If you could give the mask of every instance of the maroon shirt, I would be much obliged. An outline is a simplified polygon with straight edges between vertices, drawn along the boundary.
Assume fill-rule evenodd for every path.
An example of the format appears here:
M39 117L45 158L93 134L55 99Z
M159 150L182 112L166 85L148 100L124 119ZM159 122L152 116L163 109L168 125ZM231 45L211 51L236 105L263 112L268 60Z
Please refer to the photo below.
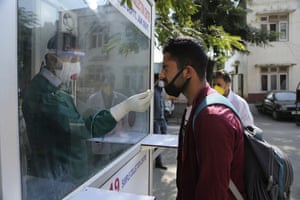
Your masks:
M190 117L186 127L183 126L184 120L184 115L182 121L180 130L177 160L177 187L178 189L177 200L231 200L235 199L229 188L229 180L231 178L245 198L244 185L244 141L243 128L235 114L228 108L222 105L212 105L205 108L201 111L195 123L195 129L193 133L192 120L196 108L207 95L216 92L207 83L204 88L200 91L194 100Z

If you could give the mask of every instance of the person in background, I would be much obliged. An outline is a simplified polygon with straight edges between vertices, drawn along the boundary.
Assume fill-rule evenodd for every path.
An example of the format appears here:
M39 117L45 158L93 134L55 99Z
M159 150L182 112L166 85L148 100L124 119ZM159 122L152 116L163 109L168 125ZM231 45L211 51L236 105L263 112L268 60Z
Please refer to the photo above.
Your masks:
M45 57L45 64L41 69L39 73L33 77L23 96L23 105L22 107L27 129L28 137L32 153L31 157L29 170L30 176L37 177L48 180L54 180L58 182L69 182L76 185L88 178L88 152L86 140L92 137L99 137L104 135L113 129L120 120L130 111L142 112L146 111L149 106L152 95L152 91L147 91L130 97L109 109L98 110L96 114L85 117L81 115L77 110L73 97L68 88L71 82L77 79L80 73L80 56L83 56L83 52L78 51L76 37L68 33L58 33L49 40L47 45L48 51Z
M89 111L85 112L88 113L94 114L96 110L108 109L120 103L126 99L127 99L127 96L119 92L115 91L115 77L113 73L111 72L104 72L104 73L101 77L101 84L100 88L97 92L90 95L86 103ZM120 131L124 131L130 127L134 125L135 119L135 112L129 112L118 124L113 130L112 132Z
M179 37L174 39L170 39L163 49L163 66L159 76L165 83L165 90L169 95L177 97L181 92L187 99L187 106L183 114L180 128L177 158L177 200L198 200L202 199L209 200L231 200L235 199L229 188L230 179L234 182L237 188L245 199L244 182L244 134L242 125L237 117L230 108L220 105L212 105L208 106L201 111L195 121L195 126L193 129L193 115L197 107L207 95L218 92L211 88L209 84L206 80L206 74L208 58L203 46L195 39L188 37Z
M244 99L235 93L230 89L231 87L231 78L229 72L228 74L224 69L216 71L213 75L213 83L214 89L218 91L221 94L229 99L229 100L233 105L237 111L242 121L244 126L248 127L252 127L254 126L254 122L253 117L248 104Z
M154 134L166 134L167 130L167 125L164 112L165 91L164 90L164 82L161 80L159 80L159 75L157 72L154 76L155 85L154 86L154 129L153 127ZM161 155L158 155L155 161L155 167L158 168L165 170L168 168L162 164L162 162Z

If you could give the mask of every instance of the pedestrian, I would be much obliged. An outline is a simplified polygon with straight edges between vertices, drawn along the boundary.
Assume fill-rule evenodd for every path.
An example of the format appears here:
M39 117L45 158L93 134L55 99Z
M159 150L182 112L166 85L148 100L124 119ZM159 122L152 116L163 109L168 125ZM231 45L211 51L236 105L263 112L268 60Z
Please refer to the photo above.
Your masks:
M104 72L100 77L99 86L99 90L89 96L86 102L86 107L88 107L88 109L83 113L86 114L96 114L94 113L100 110L107 109L108 109L120 103L128 98L128 97L121 93L115 90L115 81L116 81L114 73L110 72ZM114 134L118 132L125 131L129 131L129 128L133 126L135 122L135 112L130 112L118 122L116 126L111 132L111 134Z
M161 80L159 80L159 75L157 72L154 76L155 83L154 88L154 134L166 134L167 130L167 125L164 112L165 90L164 92L164 82ZM163 165L161 157L161 155L158 155L155 160L155 167L158 168L165 170L167 169L167 167Z
M216 71L213 75L213 83L214 89L215 89L222 95L228 98L228 99L232 104L235 108L239 115L242 121L244 126L249 127L254 127L254 122L253 117L248 104L243 98L235 93L230 89L231 87L231 79L230 74L223 69Z
M235 199L229 188L230 178L234 183L245 198L244 185L244 135L243 128L239 120L230 109L222 105L212 105L203 109L196 120L194 130L192 123L193 115L197 107L206 96L216 92L209 84L206 80L206 74L208 58L203 46L195 39L188 37L179 37L174 39L170 39L163 49L163 67L160 73L160 77L165 83L165 90L169 95L177 97L181 92L187 99L187 106L182 117L179 135L179 141L177 159L177 175L176 179L178 192L177 195L177 200L197 200L201 199L210 200L228 200Z

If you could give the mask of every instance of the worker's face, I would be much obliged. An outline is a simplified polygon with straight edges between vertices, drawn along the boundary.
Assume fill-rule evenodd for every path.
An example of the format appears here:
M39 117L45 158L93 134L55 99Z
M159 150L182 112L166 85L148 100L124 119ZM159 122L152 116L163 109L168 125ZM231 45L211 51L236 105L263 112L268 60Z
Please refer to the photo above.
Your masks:
M229 95L228 94L229 89L230 87L230 83L226 83L223 78L214 78L213 81L213 85L214 89L218 91L221 94L225 96Z
M163 57L163 64L162 69L159 75L160 79L164 81L165 89L166 91L169 95L177 97L185 88L188 82L188 80L184 78L182 74L184 69L179 70L177 66L177 63L172 59L170 54L169 53L165 53Z

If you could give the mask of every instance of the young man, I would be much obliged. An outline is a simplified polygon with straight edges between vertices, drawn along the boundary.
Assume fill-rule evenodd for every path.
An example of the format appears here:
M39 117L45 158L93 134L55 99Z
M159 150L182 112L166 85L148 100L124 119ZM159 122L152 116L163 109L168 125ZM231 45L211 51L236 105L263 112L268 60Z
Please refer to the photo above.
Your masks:
M180 129L177 162L177 187L178 189L177 200L194 200L198 199L213 200L222 200L235 199L229 188L230 179L234 182L240 192L245 198L244 185L244 139L242 126L235 114L228 108L222 105L214 105L206 107L200 112L196 121L194 131L192 125L192 120L195 109L207 95L217 92L206 82L207 55L202 46L195 39L180 37L182 38L171 39L167 45L163 48L163 68L160 74L161 79L165 81L165 89L168 94L172 96L178 96L181 92L187 97L187 107L183 115Z
M214 87L219 93L228 98L228 99L233 105L237 111L245 127L249 126L253 127L254 125L253 117L248 104L244 99L235 93L230 89L231 85L231 78L229 74L224 70L220 70L216 72L215 72L213 76L213 85Z

